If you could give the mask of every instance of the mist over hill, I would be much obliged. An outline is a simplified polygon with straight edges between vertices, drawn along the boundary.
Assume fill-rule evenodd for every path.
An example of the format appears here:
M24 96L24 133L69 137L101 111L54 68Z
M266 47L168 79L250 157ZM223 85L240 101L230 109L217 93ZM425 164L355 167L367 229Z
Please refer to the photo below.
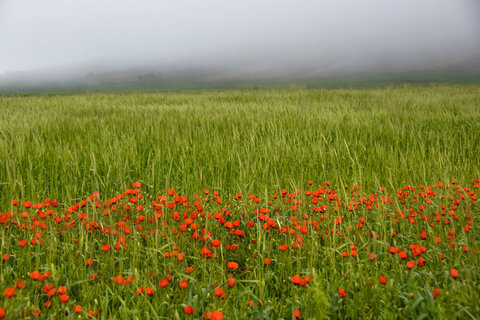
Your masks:
M247 62L243 64L227 65L180 63L170 65L154 64L149 65L135 64L126 65L108 62L93 62L74 65L69 65L0 74L0 92L21 92L107 90L149 90L175 88L241 87L302 85L306 86L339 88L344 87L372 87L408 84L427 84L444 83L459 84L480 82L480 60L475 57L469 60L450 64L430 64L408 67L396 66L392 61L368 65L364 63L357 66L339 62L317 67L312 63L304 65L273 60L269 63Z
M400 2L368 0L361 1L353 0L258 1L246 0L235 4L219 0L208 0L207 5L201 2L148 0L139 3L132 0L67 2L59 0L5 0L0 2L0 92L19 91L145 89L303 84L319 86L382 85L405 83L459 83L478 82L480 69L480 2L476 0L405 0Z

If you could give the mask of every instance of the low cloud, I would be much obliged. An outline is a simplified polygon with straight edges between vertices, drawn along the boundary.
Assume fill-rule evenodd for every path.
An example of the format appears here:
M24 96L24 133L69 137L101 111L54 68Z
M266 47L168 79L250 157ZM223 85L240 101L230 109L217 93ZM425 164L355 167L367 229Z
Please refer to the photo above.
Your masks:
M222 72L234 77L311 77L349 73L443 68L449 66L478 67L480 54L480 6L478 0L428 0L380 1L376 0L310 1L237 1L132 1L89 0L75 1L53 0L0 0L0 72L10 74L21 71L38 72L53 70L62 76L136 69L166 72L197 70L210 70L210 77Z

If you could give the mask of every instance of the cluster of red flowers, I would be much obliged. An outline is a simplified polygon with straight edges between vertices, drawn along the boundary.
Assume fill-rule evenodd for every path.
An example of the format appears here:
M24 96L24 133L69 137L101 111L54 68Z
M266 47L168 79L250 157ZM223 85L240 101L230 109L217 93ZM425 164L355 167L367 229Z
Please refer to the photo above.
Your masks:
M263 202L254 193L245 197L240 193L235 194L232 204L225 204L218 191L203 190L203 195L196 195L192 198L180 195L172 188L166 194L150 198L150 205L146 201L140 183L136 182L122 193L102 202L97 192L63 210L57 201L48 199L39 203L16 200L12 201L13 210L0 214L0 226L16 237L10 244L2 247L2 260L4 264L16 262L18 255L27 255L45 245L50 233L63 235L72 228L99 239L96 250L91 250L81 260L92 285L106 279L111 285L112 275L102 275L100 266L107 257L117 257L137 245L140 239L146 242L154 237L168 240L166 246L160 249L154 248L170 264L175 264L189 275L176 273L169 269L164 277L146 282L134 278L138 275L130 270L118 270L113 280L119 289L132 283L132 292L149 299L157 297L155 285L158 281L159 290L196 290L196 273L191 265L198 261L205 265L218 264L223 272L221 282L213 287L215 301L219 302L234 290L236 280L242 283L241 278L253 274L248 268L257 267L272 270L304 253L315 254L314 244L334 237L337 244L332 257L339 263L367 263L371 266L387 259L400 264L404 272L421 267L426 271L435 259L443 260L445 251L457 249L463 254L477 254L477 247L467 247L468 242L462 240L470 236L474 221L471 210L477 200L476 189L480 188L479 180L472 180L472 187L460 186L455 180L446 185L442 183L432 186L403 186L391 198L383 187L371 194L362 193L359 186L348 187L342 192L333 189L328 180L317 188L311 188L312 182L308 182L308 190L288 192L284 189ZM67 295L66 287L46 283L42 288L46 300L40 308L51 308L56 295L61 303L72 303L75 313L83 313L83 307L75 303L82 297ZM2 288L6 301L12 301L24 289L31 286L20 278L15 284ZM307 276L295 275L289 279L295 286L293 290L302 290L313 280L309 270L292 270ZM381 276L377 273L379 288L387 289L398 280L386 270L381 270ZM52 282L52 273L35 270L29 274L31 281ZM355 295L346 281L336 287L338 298L343 299ZM462 274L455 268L459 262L444 258L452 279L462 280ZM221 310L206 312L202 311L204 319L224 319ZM199 305L181 304L185 315L193 315ZM377 218L389 224L381 231L375 223ZM432 296L436 299L445 288L432 288ZM298 308L293 311L293 318L302 318L302 311ZM0 309L0 319L7 314L3 305ZM159 270L154 270L147 275L154 278ZM78 245L82 241L75 237L72 245ZM75 259L82 254L79 249L75 254ZM90 310L89 315L96 316L96 312ZM416 231L408 234L409 227ZM31 312L41 314L41 309ZM180 246L181 238L186 239Z
M44 308L48 309L52 306L53 302L52 301L55 296L58 296L58 300L62 303L67 303L70 301L70 297L67 294L67 288L64 286L60 286L57 288L52 284L45 284L41 287L41 291L45 294L46 300L44 304ZM14 287L7 287L4 291L4 298L14 298L17 294L17 289L22 290L27 288L27 283L22 279L18 279L15 283ZM48 271L42 274L36 270L30 273L30 279L40 281L42 282L49 278L52 275ZM31 315L36 317L41 315L42 310L36 309L31 311ZM5 308L0 307L0 319L6 316ZM80 313L83 309L80 305L76 305L74 309L76 313ZM96 317L97 313L91 309L88 314L92 317ZM22 310L21 317L24 317L24 311Z
M310 276L306 276L305 278L301 278L299 275L295 275L290 279L293 284L303 286L307 285L311 280L312 282L312 277Z
M206 312L204 315L204 319L217 320L223 320L224 317L222 312L220 311L214 311L212 312Z
M113 279L114 283L125 286L130 284L130 283L134 281L134 280L133 276L127 277L129 278L125 278L121 275L119 275Z

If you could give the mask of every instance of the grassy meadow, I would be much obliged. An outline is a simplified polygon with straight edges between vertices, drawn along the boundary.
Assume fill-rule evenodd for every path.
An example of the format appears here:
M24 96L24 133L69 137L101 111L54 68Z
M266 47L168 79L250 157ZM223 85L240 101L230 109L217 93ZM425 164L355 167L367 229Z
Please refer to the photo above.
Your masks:
M480 85L371 89L320 89L200 90L169 92L0 95L0 256L0 318L16 319L20 316L46 318L153 319L291 319L353 318L480 319L479 205L478 201L480 170ZM34 272L48 273L42 281Z

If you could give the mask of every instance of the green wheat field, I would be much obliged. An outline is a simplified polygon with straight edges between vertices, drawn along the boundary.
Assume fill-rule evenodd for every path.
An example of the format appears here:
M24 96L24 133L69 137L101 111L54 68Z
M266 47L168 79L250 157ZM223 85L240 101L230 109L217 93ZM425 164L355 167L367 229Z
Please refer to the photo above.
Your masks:
M11 319L203 319L480 319L480 201L480 85L438 85L426 87L407 86L376 89L305 89L299 88L192 90L175 92L87 93L0 95L0 318Z

